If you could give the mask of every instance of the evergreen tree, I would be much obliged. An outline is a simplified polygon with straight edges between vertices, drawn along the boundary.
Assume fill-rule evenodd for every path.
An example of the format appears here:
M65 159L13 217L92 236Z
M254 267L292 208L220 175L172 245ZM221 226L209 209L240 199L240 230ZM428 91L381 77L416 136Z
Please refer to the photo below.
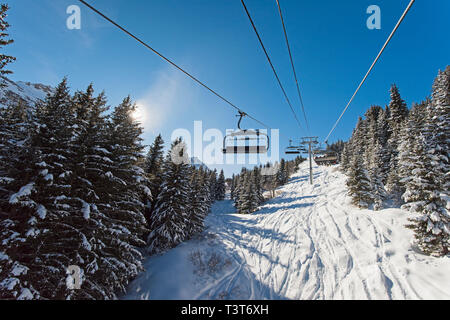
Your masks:
M259 168L257 167L256 166L252 172L252 178L251 176L253 188L255 201L257 206L261 205L264 201L263 191L261 177L261 172Z
M217 171L215 168L214 170L209 172L208 189L209 187L208 197L208 201L207 201L210 207L216 200L217 184Z
M20 263L24 271L14 279L16 284L27 284L28 289L20 294L31 298L66 298L69 294L65 281L65 269L68 265L73 264L80 260L75 248L83 247L84 234L78 231L77 236L70 234L73 229L70 223L66 222L71 215L70 206L71 197L67 174L68 161L73 155L74 112L73 107L65 78L58 86L53 94L48 96L45 102L38 106L30 133L30 143L26 145L26 154L30 155L24 163L23 175L16 178L16 192L9 197L9 206L7 210L10 220L16 221L15 239L21 238L20 243L16 242L6 248L6 253L12 260ZM9 293L19 294L15 288Z
M399 153L398 157L400 184L405 185L412 176L413 164L417 159L414 151L417 138L424 131L424 114L426 114L426 107L428 103L427 100L421 104L413 106L405 123L401 131L400 136L401 142L398 148Z
M369 176L367 171L364 167L362 156L361 154L357 155L354 155L348 173L348 178L346 183L348 188L348 193L352 198L352 203L360 208L367 208L373 203L372 190Z
M171 149L163 164L163 182L161 187L161 191L156 201L157 201L148 239L148 249L150 253L160 253L174 247L188 238L187 226L189 225L188 216L189 172L189 161L185 146L185 144L179 139L172 144Z
M202 196L201 183L199 172L192 167L192 171L189 183L189 187L190 185L188 196L189 196L188 207L188 235L191 236L199 233L203 231L204 227L203 223L207 208L205 204L205 200Z
M406 104L402 99L396 85L392 85L390 92L391 92L391 100L389 106L390 114L389 121L389 133L388 146L390 154L389 172L386 183L386 188L396 202L399 202L404 189L400 181L398 162L398 147L400 143L400 133L404 122L408 115L408 110Z
M3 50L4 47L14 42L14 40L5 38L9 36L6 32L10 25L6 20L7 14L8 9L9 11L9 6L6 4L2 4L0 8L0 50ZM12 56L6 55L2 53L0 56L0 76L4 76L13 72L5 69L6 65L16 60L16 58ZM5 85L2 83L0 83L0 87Z
M98 209L103 214L104 222L107 232L101 237L101 274L111 291L123 292L130 279L134 278L142 269L142 255L138 249L145 246L143 235L147 232L144 214L144 204L140 201L146 191L144 187L146 183L143 170L139 165L143 158L142 153L144 147L141 143L142 126L132 118L132 114L137 106L132 103L130 97L127 97L116 107L111 115L111 119L106 129L107 141L110 163L109 170L105 175L108 179L108 183L100 193L102 204Z
M370 164L370 168L369 171L371 184L372 194L372 199L374 203L374 209L378 210L382 208L383 201L386 197L386 193L381 178L382 159L383 155L383 150L380 143L377 141L374 146L373 151L369 160Z
M236 178L235 174L233 174L231 179L230 188L230 199L234 201L236 196L235 194L236 186L236 182L237 178Z
M427 105L427 116L423 125L423 133L416 142L411 154L414 161L409 164L412 174L406 184L406 191L403 197L406 203L405 207L421 215L409 220L413 223L409 227L415 231L415 235L418 245L425 253L438 256L448 254L450 245L450 220L448 215L450 195L448 190L450 186L449 169L449 144L450 118L449 114L450 108L450 66L444 72L440 71L433 85L433 91L431 100ZM423 109L418 112L423 116Z
M210 191L208 183L209 175L208 176L208 171L203 169L201 166L198 171L198 175L199 179L198 183L200 188L200 200L199 200L202 204L202 211L205 218L207 214L208 214L211 207L210 196Z
M157 199L161 191L162 179L162 166L164 159L163 149L164 147L164 142L161 136L162 135L158 135L151 146L145 160L144 170L148 180L148 186L150 190L151 195L154 201L148 198L146 200L146 206L145 215L148 225L152 224L151 220L153 215Z
M389 105L390 115L389 113L390 134L391 134L390 138L392 138L391 143L395 148L398 144L398 136L400 132L403 121L407 118L408 114L408 109L405 102L401 97L398 87L394 83L390 90L390 95L391 99Z
M440 71L434 82L431 103L429 104L427 122L426 128L428 141L430 148L429 152L433 157L433 165L438 172L439 178L438 182L441 195L447 202L450 202L450 154L450 66L447 66L445 71Z
M216 200L221 201L225 199L226 186L225 181L224 171L222 169L217 180L216 193Z
M403 196L405 203L404 208L419 214L410 219L411 223L408 227L414 230L418 247L425 253L438 256L447 254L449 249L450 243L449 239L450 232L449 228L450 224L450 220L445 207L445 202L441 197L435 181L439 181L439 171L431 164L434 160L433 154L427 153L427 147L425 138L421 134L416 140L414 149L415 159L412 170L412 175L406 184L406 191Z
M73 143L73 156L69 159L66 172L64 173L71 188L69 205L71 213L69 219L65 222L72 227L71 231L77 238L76 232L80 232L84 237L81 237L83 246L79 249L75 249L80 258L77 262L72 264L80 267L84 277L81 289L71 291L66 299L106 299L115 297L114 291L118 287L109 287L108 280L102 273L102 262L99 257L103 255L101 248L104 242L104 238L109 232L105 224L105 218L99 208L107 206L100 197L104 189L109 183L107 175L111 161L110 157L111 153L107 150L107 118L104 113L108 110L104 93L95 97L92 83L85 92L76 92L73 98L75 119Z
M367 131L365 140L367 144L366 147L364 157L366 167L370 170L371 166L372 155L375 149L376 144L378 143L380 139L378 135L379 132L378 127L378 119L382 110L382 108L378 106L371 106L365 115L366 119L365 120L367 124ZM381 148L379 151L381 152Z
M247 179L248 173L245 167L241 171L241 173L237 176L236 180L235 197L234 205L236 209L240 212L243 201L243 196L245 192L246 183L248 183L248 177Z
M16 179L20 180L24 170L27 168L22 165L26 162L26 154L27 150L26 146L30 144L30 121L27 113L28 107L20 102L5 108L0 108L0 206L4 206L9 201L9 197L20 184L16 185L17 183Z
M9 200L24 184L28 172L28 168L32 161L31 146L29 135L30 128L24 105L20 104L0 110L0 258L0 283L0 299L22 299L39 298L39 293L30 282L28 276L28 260L24 259L25 251L31 252L31 247L27 232L37 220L36 207L28 202L29 207L17 210L11 207Z
M351 153L351 145L350 143L346 143L342 152L340 159L340 167L342 172L345 173L347 172L350 166L350 162L352 154Z
M380 173L381 183L386 184L389 172L389 168L391 152L389 152L390 148L388 144L389 132L389 124L388 120L390 116L390 111L388 106L386 109L380 111L377 122L377 127L378 131L377 134L378 140L382 149Z
M287 183L289 177L288 174L286 162L284 159L282 159L280 160L280 164L276 177L278 187L279 186L281 186Z
M250 174L246 174L244 178L243 183L239 197L239 207L238 209L240 214L249 214L255 211L255 209L257 206L257 201L255 192L254 187L251 180L251 176Z

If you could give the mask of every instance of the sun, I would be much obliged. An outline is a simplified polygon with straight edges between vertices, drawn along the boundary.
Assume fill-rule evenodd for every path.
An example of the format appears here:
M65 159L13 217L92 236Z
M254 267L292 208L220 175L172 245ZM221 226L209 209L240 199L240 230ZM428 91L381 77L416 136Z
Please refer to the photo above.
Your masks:
M147 119L147 115L146 108L142 105L138 104L136 107L136 109L131 113L131 117L136 121L142 124L144 124Z

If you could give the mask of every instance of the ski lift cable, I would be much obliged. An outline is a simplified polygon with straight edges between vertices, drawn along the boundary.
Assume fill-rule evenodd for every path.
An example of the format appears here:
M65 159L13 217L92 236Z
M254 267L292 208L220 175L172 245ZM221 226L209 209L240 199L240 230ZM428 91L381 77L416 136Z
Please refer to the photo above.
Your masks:
M241 109L222 96L202 82L169 59L153 48L145 42L130 32L120 25L92 6L84 0L79 0L81 3L93 11L131 37L137 41L157 55L164 60L180 71L199 84L208 90L222 100L235 109L240 113L244 113L247 117L253 120L268 129L272 129L262 122L245 112Z
M261 46L270 65L278 83L290 108L300 128L303 129L297 116L288 97L286 92L281 82L274 66L273 65L271 60L265 47L259 34L248 10L243 0L241 0L241 2L248 17L255 33L256 33L258 39Z
M397 23L387 40L378 54L368 71L365 76L348 103L340 116L332 128L325 140L325 143L327 143L329 138L334 131L353 100L360 89L364 83L377 62L387 46L396 32L402 22L411 8L415 1L416 0L411 0L409 4L405 10L403 14Z
M292 68L294 77L296 84L298 94L306 125L308 131L309 133L310 128L307 119L303 101L296 72L294 63L291 51L287 33L281 8L279 0L276 0L281 21L283 29L285 39L289 55Z

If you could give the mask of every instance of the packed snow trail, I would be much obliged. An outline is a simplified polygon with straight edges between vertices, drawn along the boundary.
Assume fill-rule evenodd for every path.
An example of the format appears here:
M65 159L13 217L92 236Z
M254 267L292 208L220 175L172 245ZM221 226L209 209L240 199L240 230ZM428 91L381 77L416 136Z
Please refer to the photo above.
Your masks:
M179 246L162 255L149 258L145 264L146 271L131 284L125 299L450 299L450 259L427 257L414 250L412 244L413 232L404 227L410 214L400 209L387 209L379 211L360 210L350 205L350 198L346 195L345 178L336 168L314 167L314 185L309 184L307 163L303 163L288 184L279 189L280 195L264 204L259 211L251 215L237 215L229 199L215 204L206 222L207 228L202 235Z

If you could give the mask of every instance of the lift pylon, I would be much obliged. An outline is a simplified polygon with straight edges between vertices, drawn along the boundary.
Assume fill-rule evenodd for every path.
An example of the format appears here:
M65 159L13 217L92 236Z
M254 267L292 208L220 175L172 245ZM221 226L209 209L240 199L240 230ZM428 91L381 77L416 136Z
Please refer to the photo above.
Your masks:
M319 144L318 139L318 137L301 137L302 140L300 144L306 147L307 145L308 149L309 158L310 170L310 184L313 184L312 165L312 159L313 147L314 147Z

